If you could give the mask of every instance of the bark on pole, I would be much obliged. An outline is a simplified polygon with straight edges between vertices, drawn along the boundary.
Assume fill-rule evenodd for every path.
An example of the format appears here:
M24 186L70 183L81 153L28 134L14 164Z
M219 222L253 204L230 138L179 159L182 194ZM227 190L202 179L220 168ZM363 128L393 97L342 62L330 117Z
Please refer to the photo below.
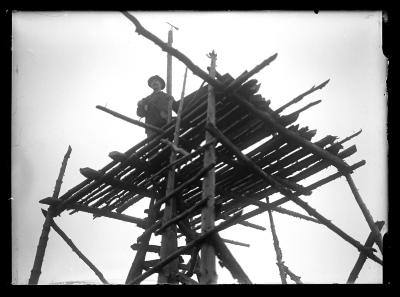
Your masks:
M38 283L41 272L41 269L47 245L49 232L50 232L50 228L53 215L52 207L49 207L44 224L43 225L42 231L37 248L34 263L28 283L33 285ZM56 181L55 189L54 189L52 198L57 199L61 188L62 181L66 168L68 160L70 156L72 150L71 146L68 146L68 150L64 157L60 170L58 178Z
M215 188L215 169L213 168L208 171L203 181L202 198L207 200L207 204L202 211L202 234L213 228L215 223L215 208L214 204ZM215 252L214 246L210 242L206 241L201 248L201 254L200 269L201 273L200 284L215 284L217 281L216 267ZM215 95L213 86L209 85L208 90L207 122L209 124L215 125L216 121L215 114ZM216 160L215 150L215 146L211 146L204 152L204 161L203 166L205 168L211 164L215 164ZM215 76L216 60L217 56L214 51L208 55L211 59L210 75L213 79ZM205 136L206 143L211 142L215 139L207 130Z

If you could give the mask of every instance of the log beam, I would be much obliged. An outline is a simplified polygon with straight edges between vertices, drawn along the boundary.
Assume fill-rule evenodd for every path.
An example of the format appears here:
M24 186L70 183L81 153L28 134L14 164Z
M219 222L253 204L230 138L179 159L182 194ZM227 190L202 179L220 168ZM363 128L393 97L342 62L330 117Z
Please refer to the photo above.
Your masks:
M363 253L360 253L360 254L351 272L347 281L348 284L353 284L356 280L367 258ZM366 248L372 247L375 242L375 235L371 232L366 241L364 245ZM382 229L384 225L384 221L378 221L375 223L378 229L380 230Z
M96 108L112 115L123 120L135 125L139 126L143 128L147 128L155 132L160 134L164 133L164 130L155 126L149 124L143 123L139 121L132 119L126 116L114 111L102 106L98 105L97 104Z
M214 228L215 224L215 171L214 166L205 174L202 184L202 199L206 201L201 213L201 230L203 234ZM200 271L201 273L200 284L217 284L217 278L214 246L207 241L205 241L201 248ZM208 85L208 95L206 120L207 124L215 125L216 120L215 94L212 85ZM216 155L214 146L209 146L204 154L203 167L206 168L216 163ZM213 79L215 76L216 61L217 55L213 50L208 56L211 60L211 64L209 74ZM205 133L205 139L206 143L215 141L213 137L207 130Z
M212 235L212 243L215 249L216 254L222 261L224 266L229 270L233 277L239 281L239 283L246 284L251 284L251 280L249 279L247 275L226 246L219 234L216 233Z
M51 217L50 221L50 225L56 233L60 235L60 236L71 248L78 256L96 275L101 281L104 284L109 284L107 280L105 279L103 275L93 263L79 250L73 242L61 229L54 221ZM42 212L45 217L47 217L48 212L42 209Z
M68 205L67 209L73 209L75 210L93 214L93 215L106 217L136 224L139 227L144 229L146 226L145 220L131 216L126 215L96 208L76 203ZM57 206L62 202L58 199L54 199L49 197L50 198L45 198L39 201L39 202L43 204L47 204L53 206Z
M346 174L345 176L348 183L355 198L357 203L361 210L370 228L372 233L375 237L375 240L381 252L382 254L383 252L383 244L382 237L380 231L378 227L374 222L372 216L369 211L367 207L363 201L360 195L350 174Z
M128 283L130 285L138 284L149 276L158 271L163 267L187 251L191 249L195 246L199 244L209 237L213 233L219 232L233 225L241 216L241 211L235 215L229 220L223 222L217 226L207 232L200 235L195 239L189 243L185 246L180 248L161 261L150 269L144 273L140 275Z

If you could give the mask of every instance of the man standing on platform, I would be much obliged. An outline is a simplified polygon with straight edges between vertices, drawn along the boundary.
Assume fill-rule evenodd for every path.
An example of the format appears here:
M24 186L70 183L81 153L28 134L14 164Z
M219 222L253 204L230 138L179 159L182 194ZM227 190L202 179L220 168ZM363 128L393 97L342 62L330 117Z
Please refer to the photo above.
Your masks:
M165 88L165 82L160 76L156 75L148 78L148 84L153 90L152 94L142 99L138 102L137 111L137 115L140 117L145 117L145 123L158 127L161 127L167 123L168 119L168 112L169 104L172 104L172 108L176 113L178 104L173 97L161 91ZM150 129L146 128L146 133L148 137L152 136L156 133Z

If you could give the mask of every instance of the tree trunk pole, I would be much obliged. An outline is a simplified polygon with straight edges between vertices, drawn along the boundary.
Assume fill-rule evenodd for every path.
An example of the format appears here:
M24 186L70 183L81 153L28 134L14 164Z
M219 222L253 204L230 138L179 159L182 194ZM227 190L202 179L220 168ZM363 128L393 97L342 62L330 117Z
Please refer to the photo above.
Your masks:
M166 91L168 95L172 96L172 55L169 53L167 53L167 78ZM168 33L168 46L172 48L173 38L173 30L172 27ZM168 117L167 121L168 123L171 121L172 117L172 100L169 101L168 110Z
M207 200L207 204L202 211L202 234L213 228L215 223L215 207L214 203L215 189L215 169L213 168L208 171L203 181L202 198ZM215 252L214 246L207 240L202 246L201 251L201 256L200 267L201 275L200 284L213 284L217 283ZM207 123L215 125L216 121L215 113L215 95L213 86L209 85L208 92ZM203 164L204 168L215 163L216 159L215 150L215 146L211 146L204 152L204 162ZM218 57L214 51L208 55L211 58L210 77L215 78L216 59ZM206 143L212 142L215 138L207 130L205 133L205 139Z
M382 236L369 211L367 207L363 201L358 191L350 174L346 174L345 176L347 181L356 200L356 201L360 208L371 230L371 231L375 238L375 240L382 254L383 254Z
M239 218L242 214L242 212L239 212L230 219L221 223L217 226L200 235L183 247L181 247L164 259L159 262L154 266L128 283L126 283L130 285L137 284L169 263L195 246L201 244L205 240L212 234L226 229L234 225Z
M132 280L141 275L143 269L143 265L149 244L151 238L152 232L146 232L147 230L142 234L140 241L140 246L137 251L133 262L131 266L126 279L125 284L129 284ZM154 197L150 199L149 208L149 214L147 220L147 228L153 225L156 220L157 214L160 208L155 206L154 205L155 199Z
M177 229L175 224L171 224L163 233L161 241L160 260L164 259L177 250L178 246L177 239ZM175 259L161 269L158 278L158 283L160 284L164 283L177 284L179 280L177 276L178 270L178 260ZM183 107L183 101L184 91L186 83L187 69L186 69L184 77L182 96L178 110L174 134L173 145L179 147L179 133L181 121L181 115ZM166 202L163 217L163 224L164 224L171 220L176 215L176 201L174 197ZM166 191L166 195L167 195L173 192L175 187L175 166L173 166L169 169ZM176 160L176 155L175 151L171 149L169 164L173 164ZM172 74L170 72L172 67L171 60L171 55L168 55L168 70L169 78ZM172 46L172 27L168 35L168 44ZM169 106L169 122L172 116L172 106Z
M124 115L112 110L102 106L98 105L97 104L96 108L112 115L115 117L119 118L132 124L139 126L143 128L149 129L157 133L157 134L161 134L165 132L160 128L149 124L143 123L139 121L132 119Z
M39 240L39 244L38 244L35 258L34 263L28 283L28 284L33 285L39 284L38 283L41 272L41 269L46 249L48 240L48 237L50 230L51 214L50 209L50 207L44 223L42 229L41 235Z
M269 207L268 212L272 236L273 238L273 242L276 254L277 262L277 264L279 271L282 284L287 284L286 277L286 272L283 265L282 257L282 253L279 245L279 241L277 235L273 218L271 209ZM269 205L269 199L267 196L266 201Z
M48 241L48 237L50 230L51 223L53 215L53 208L49 207L44 224L43 225L41 234L37 248L34 263L28 283L33 285L38 283L41 272L41 269ZM70 156L72 150L71 146L68 146L68 150L64 157L56 183L52 198L58 199L59 194L61 187L62 181L66 168L68 160Z
M167 78L166 91L168 95L172 95L172 55L169 53L167 53ZM168 46L172 47L173 39L173 29L171 28L168 33Z

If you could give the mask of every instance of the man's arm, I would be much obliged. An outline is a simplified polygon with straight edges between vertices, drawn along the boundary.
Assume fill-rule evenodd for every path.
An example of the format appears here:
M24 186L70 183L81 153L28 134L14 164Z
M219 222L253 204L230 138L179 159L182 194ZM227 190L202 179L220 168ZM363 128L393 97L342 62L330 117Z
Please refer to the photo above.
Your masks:
M173 101L172 106L173 111L177 113L178 111L179 106L179 102L175 101L173 97L171 96Z

